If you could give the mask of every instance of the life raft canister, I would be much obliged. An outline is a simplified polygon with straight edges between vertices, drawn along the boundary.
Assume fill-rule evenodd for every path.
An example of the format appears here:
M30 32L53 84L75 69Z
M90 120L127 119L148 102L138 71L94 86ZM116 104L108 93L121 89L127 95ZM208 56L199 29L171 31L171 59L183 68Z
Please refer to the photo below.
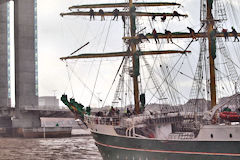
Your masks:
M231 122L239 122L240 120L240 115L236 112L224 111L220 113L220 118L226 120L230 121Z

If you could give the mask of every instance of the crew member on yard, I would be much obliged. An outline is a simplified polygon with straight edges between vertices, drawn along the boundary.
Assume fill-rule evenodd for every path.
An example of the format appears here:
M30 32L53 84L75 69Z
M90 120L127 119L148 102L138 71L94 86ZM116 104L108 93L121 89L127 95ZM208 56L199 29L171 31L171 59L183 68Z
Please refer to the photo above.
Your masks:
M153 37L156 43L160 43L159 39L158 38L157 31L156 33L155 27L152 32Z
M91 8L89 12L90 16L90 22L93 18L93 21L95 19L94 14L94 10Z
M138 39L141 44L143 39L144 41L144 39L148 41L149 42L150 42L146 35L145 35L141 33L142 34L138 34Z
M100 8L99 13L101 17L101 21L105 20L104 13L105 12L101 9Z
M113 14L114 18L113 19L114 21L116 17L116 20L118 20L119 10L118 9L114 9Z
M122 19L124 27L125 29L126 22L125 15L122 15Z
M152 17L152 21L156 21L156 18L155 20L156 16L154 14Z
M234 27L232 27L232 33L234 36L234 43L237 39L239 43L238 34Z
M169 39L173 44L172 37L172 33L168 30L165 29L165 34L167 37L167 41L169 44Z
M173 19L176 15L178 18L180 22L180 16L179 18L180 14L176 11L174 11L173 14Z
M165 22L166 18L166 17L165 13L161 18L162 22Z
M187 27L193 39L196 39L195 32L192 28L188 27Z
M227 30L228 29L224 29L223 27L222 32L224 35L225 41L229 40L228 37L229 36Z

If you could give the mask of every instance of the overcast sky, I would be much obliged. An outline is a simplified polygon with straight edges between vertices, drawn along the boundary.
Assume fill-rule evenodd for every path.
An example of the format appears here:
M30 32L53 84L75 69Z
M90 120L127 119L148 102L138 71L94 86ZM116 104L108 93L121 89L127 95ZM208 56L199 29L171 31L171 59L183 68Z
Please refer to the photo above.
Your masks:
M89 41L90 43L83 51L78 53L87 52L118 51L123 50L121 37L122 35L122 25L121 18L118 22L112 21L111 23L109 18L103 22L99 21L100 17L96 17L97 20L93 22L89 22L89 17L66 17L62 18L59 14L62 12L67 12L69 7L73 5L94 3L100 1L88 0L38 0L38 44L39 66L39 96L51 96L55 94L59 98L64 92L71 93L69 84L68 75L65 64L59 58L63 56L67 56L72 52ZM197 30L198 30L200 26L199 18L200 8L200 0L174 0L171 2L177 2L182 4L183 6L178 9L179 12L189 14L188 18L182 20L182 24L176 25L177 19L174 19L173 22L169 22L168 29L176 32L178 31L187 32L187 25ZM166 24L162 25L158 27L156 22L154 26L162 33L166 27ZM109 34L108 36L110 40L106 41L106 48L104 47L106 34L105 30L109 30ZM100 3L109 2L115 2L108 0L104 0ZM198 51L198 49L194 48L189 48L193 51ZM146 31L151 32L151 28L147 27ZM101 91L96 91L97 94L101 96ZM81 91L74 90L75 94ZM80 82L75 80L75 85ZM108 28L110 22L112 27ZM239 30L239 25L235 27ZM102 38L99 38L99 34L101 34ZM117 32L119 36L115 36ZM180 43L182 41L176 41ZM112 83L110 81L106 83Z

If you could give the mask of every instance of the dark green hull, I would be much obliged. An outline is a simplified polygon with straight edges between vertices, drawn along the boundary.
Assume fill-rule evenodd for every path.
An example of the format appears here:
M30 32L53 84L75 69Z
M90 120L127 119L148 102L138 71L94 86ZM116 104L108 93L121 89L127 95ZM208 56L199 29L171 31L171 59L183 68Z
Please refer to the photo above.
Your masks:
M104 160L240 160L240 142L238 141L233 142L219 141L164 141L153 139L145 139L131 138L119 136L113 136L92 132L93 136L95 140L99 150Z

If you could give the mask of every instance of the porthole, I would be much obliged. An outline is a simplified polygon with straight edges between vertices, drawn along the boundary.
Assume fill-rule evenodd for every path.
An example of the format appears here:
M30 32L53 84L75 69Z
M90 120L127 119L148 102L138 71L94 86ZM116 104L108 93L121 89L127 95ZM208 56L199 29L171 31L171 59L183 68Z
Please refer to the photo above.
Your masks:
M210 138L213 138L213 134L209 135L212 137Z
M229 137L232 138L232 134L230 132Z

